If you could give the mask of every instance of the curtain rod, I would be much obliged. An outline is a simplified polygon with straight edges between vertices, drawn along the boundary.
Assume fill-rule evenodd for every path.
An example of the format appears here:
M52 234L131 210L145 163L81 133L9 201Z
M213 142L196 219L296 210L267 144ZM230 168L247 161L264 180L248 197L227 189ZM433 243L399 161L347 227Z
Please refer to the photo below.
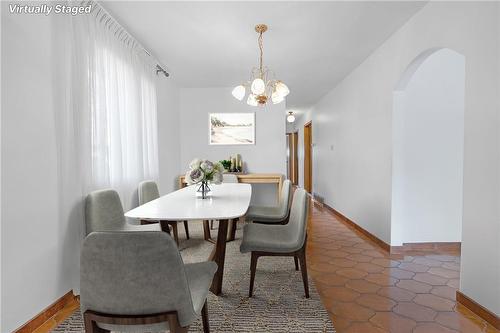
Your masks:
M164 65L147 49L131 34L98 2L93 0L87 1L82 1L92 5L91 12L94 12L97 6L99 11L96 15L96 19L101 11L108 17L108 21L104 24L111 30L113 24L117 25L117 28L114 33L115 35L119 32L118 38L121 38L122 34L126 34L121 41L129 43L132 41L133 45L131 46L137 46L146 54L156 63L156 74L163 73L165 77L169 77L171 75L166 70ZM111 25L108 26L110 20L112 20ZM101 19L101 22L104 17L104 15Z

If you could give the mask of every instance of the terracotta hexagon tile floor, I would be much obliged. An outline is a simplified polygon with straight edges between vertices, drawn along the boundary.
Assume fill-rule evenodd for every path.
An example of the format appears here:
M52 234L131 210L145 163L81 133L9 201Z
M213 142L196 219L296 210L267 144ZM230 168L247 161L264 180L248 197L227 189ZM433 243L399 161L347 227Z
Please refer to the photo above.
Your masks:
M499 332L495 328L455 301L455 293L459 285L460 253L451 249L439 254L433 249L408 251L398 255L391 255L343 222L327 210L314 206L311 212L307 253L309 273L315 282L324 304L330 314L337 332L374 333L388 332L403 333L464 332L468 333L483 332Z
M400 280L396 285L397 287L411 291L417 293L429 293L432 288L432 286L426 283L421 282L414 280Z
M393 308L394 312L398 314L414 320L418 322L421 321L433 321L437 314L438 313L434 310L425 306L420 305L413 302L401 302Z

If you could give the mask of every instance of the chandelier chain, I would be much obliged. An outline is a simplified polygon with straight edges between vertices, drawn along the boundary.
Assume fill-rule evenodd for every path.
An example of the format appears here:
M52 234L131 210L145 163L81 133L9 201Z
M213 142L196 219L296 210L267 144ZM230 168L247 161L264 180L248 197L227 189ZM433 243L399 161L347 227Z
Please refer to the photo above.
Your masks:
M258 39L258 43L260 51L259 66L261 78L263 74L263 32L260 32L259 35Z
M247 104L253 106L264 106L267 102L271 100L273 104L277 104L285 100L285 98L290 92L287 86L280 80L276 80L274 73L268 67L264 67L263 62L263 33L268 30L268 26L265 24L257 24L254 29L258 34L259 60L259 68L253 67L251 71L250 80L245 83L241 84L233 89L232 94L235 98L241 101L246 95L248 96ZM247 88L250 90L247 94Z

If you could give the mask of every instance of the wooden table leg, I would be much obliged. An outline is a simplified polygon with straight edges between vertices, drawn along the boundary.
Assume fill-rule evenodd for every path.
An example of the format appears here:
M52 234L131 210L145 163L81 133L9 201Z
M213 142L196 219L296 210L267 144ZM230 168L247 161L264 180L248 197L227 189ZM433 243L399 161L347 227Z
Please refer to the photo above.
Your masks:
M222 290L223 275L225 258L226 248L226 244L228 225L228 220L219 220L218 235L217 240L214 248L208 260L212 260L217 263L218 267L214 277L210 288L211 292L217 295L221 294Z

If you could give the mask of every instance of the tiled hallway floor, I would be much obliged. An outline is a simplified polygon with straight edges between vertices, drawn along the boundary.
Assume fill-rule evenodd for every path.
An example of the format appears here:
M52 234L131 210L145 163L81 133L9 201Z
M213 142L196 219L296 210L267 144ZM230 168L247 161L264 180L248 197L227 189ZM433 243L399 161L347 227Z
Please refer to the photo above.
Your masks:
M407 252L403 255L390 255L365 237L342 222L325 208L313 207L308 234L308 263L309 273L315 281L317 288L338 332L393 332L402 333L409 332L422 333L445 332L499 332L495 328L455 301L455 293L459 285L460 254L452 250L445 253L437 253L433 250Z

